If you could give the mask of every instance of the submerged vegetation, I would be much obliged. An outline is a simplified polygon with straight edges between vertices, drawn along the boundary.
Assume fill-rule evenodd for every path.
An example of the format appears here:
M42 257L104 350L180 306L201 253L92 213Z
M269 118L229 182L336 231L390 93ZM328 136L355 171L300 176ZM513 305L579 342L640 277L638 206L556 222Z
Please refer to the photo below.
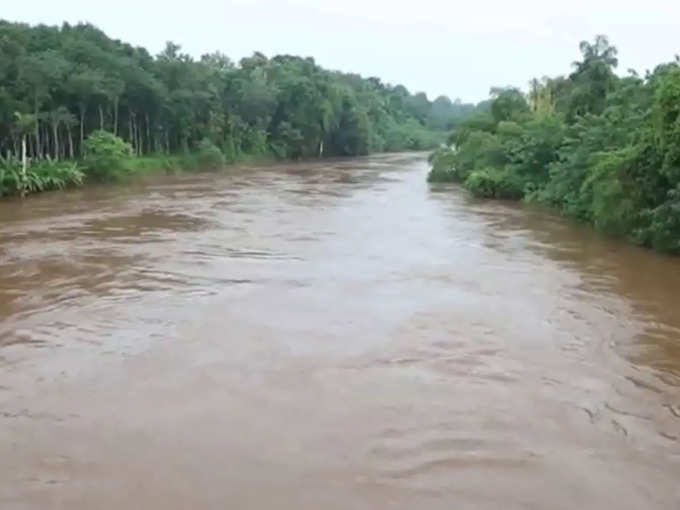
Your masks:
M196 59L181 52L181 47L171 42L155 57L146 50L112 39L92 25L33 26L0 20L0 153L3 157L0 193L24 193L78 184L83 179L108 180L141 170L151 164L214 168L245 158L272 158L289 159L368 154L372 152L434 149L474 107L442 96L431 102L424 93L411 94L404 86L384 84L380 80L322 69L313 59L284 55L269 58L258 52L236 64L219 51ZM22 165L25 148L26 173Z
M432 153L429 180L460 182L475 195L483 197L520 199L547 204L559 208L564 214L590 223L600 230L663 251L680 253L680 60L661 65L643 77L631 72L625 77L618 77L614 71L618 64L616 48L603 36L598 36L593 43L581 42L582 61L576 62L570 76L532 80L528 95L515 88L492 89L490 101L481 106L474 115L457 127L449 139L449 145Z

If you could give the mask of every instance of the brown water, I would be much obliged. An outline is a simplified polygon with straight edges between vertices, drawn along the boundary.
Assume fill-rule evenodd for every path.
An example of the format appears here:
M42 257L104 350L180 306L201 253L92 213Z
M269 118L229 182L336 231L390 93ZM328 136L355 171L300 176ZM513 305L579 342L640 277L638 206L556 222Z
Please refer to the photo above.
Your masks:
M0 508L5 509L468 509L680 509L680 261L615 242L542 211L508 204L473 200L456 188L430 188L425 182L426 164L422 155L389 156L243 170L224 175L168 177L141 184L50 195L0 203Z

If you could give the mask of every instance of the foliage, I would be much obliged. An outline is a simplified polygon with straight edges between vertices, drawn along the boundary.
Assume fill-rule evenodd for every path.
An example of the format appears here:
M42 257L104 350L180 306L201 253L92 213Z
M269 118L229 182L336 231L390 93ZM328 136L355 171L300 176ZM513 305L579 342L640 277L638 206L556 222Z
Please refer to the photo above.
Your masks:
M524 184L521 178L516 174L492 168L485 168L487 169L475 170L469 174L464 183L465 187L472 193L477 196L487 198L510 199L522 198Z
M116 179L129 172L129 162L132 156L133 150L132 146L113 134L105 131L94 131L87 139L84 144L84 157L83 162L87 176L97 180L105 180Z
M501 178L500 172L492 168L485 169L472 171L465 180L465 185L471 192L477 196L487 198L492 198L496 197L496 193L499 182Z
M668 199L652 210L646 211L644 219L648 227L639 233L645 236L644 242L658 250L676 253L680 253L680 185L668 192Z
M27 193L34 193L44 191L62 189L73 186L78 186L82 184L84 177L82 170L73 162L55 162L45 161L27 169L25 183L22 177L21 163L16 160L1 160L0 165L0 196L9 195L19 195L23 189Z
M201 168L215 170L222 168L225 164L225 157L221 150L209 139L205 138L199 143L197 155L198 161Z
M95 179L108 179L139 167L119 143L116 157L93 154L92 141L101 137L104 130L126 142L136 157L181 154L189 164L201 159L211 168L247 157L305 158L365 154L370 152L433 149L444 140L446 131L455 128L476 111L476 106L442 96L431 102L424 93L411 94L404 86L386 84L376 79L322 69L313 59L282 55L270 58L258 52L235 63L219 52L207 54L196 60L170 41L159 55L153 57L147 50L110 38L91 24L36 26L0 21L0 153L19 155L23 137L27 142L28 156L34 160L86 159L87 174Z
M522 92L516 88L492 88L491 93L492 102L491 107L491 115L496 122L516 120L529 111L529 106Z
M451 146L437 150L430 158L432 168L428 180L459 182L476 195L489 198L516 198L545 203L557 207L566 215L592 223L598 229L662 251L680 253L680 60L661 65L643 78L636 75L618 77L614 72L617 62L617 51L604 36L598 36L593 43L581 42L582 61L574 63L574 71L569 76L532 80L527 98L517 89L492 89L489 112L482 112L467 118L449 137Z
M431 166L431 169L428 175L428 182L458 182L462 179L456 174L455 165L455 161L456 155L454 150L450 147L441 147L430 155L428 159Z

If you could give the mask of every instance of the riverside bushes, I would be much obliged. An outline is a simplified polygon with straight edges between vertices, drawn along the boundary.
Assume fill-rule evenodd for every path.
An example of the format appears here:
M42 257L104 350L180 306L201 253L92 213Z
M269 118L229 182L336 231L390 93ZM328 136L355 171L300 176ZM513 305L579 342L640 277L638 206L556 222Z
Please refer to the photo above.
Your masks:
M77 164L72 162L58 162L44 161L37 165L28 167L24 178L21 162L13 160L0 160L0 196L9 196L16 195L27 194L50 190L63 189L68 187L82 185L84 174Z
M593 224L597 229L661 251L680 253L680 60L660 65L644 77L633 74L620 78L614 73L617 52L604 36L598 36L593 43L581 43L583 58L568 77L546 78L541 82L534 80L527 95L514 88L492 90L490 106L486 112L463 123L452 136L450 146L441 148L431 155L429 181L459 181L475 195L490 198L513 198L549 204L567 215Z

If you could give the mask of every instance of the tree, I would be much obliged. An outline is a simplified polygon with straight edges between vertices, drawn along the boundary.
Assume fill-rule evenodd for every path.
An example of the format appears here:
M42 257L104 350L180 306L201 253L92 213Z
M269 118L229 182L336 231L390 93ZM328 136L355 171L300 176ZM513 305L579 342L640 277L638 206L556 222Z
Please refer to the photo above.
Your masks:
M387 84L376 78L325 70L312 59L280 54L271 58L257 52L236 64L221 52L205 53L198 62L183 52L181 46L170 41L157 57L145 50L111 38L90 24L35 27L0 21L0 152L19 153L20 139L16 132L14 111L30 112L36 120L26 141L28 155L37 159L48 156L55 159L84 157L86 139L95 131L108 130L132 146L135 154L196 152L204 139L210 140L231 160L244 153L290 157L312 157L364 153L375 150L399 150L435 147L445 139L445 131L461 120L465 106L442 97L432 103L424 93L412 95L404 86Z
M529 111L529 106L523 93L517 88L510 87L506 88L492 88L490 94L492 99L491 108L491 114L496 122L511 120Z
M70 131L70 127L75 123L75 118L65 107L61 106L47 113L53 136L54 154L55 159L59 160L61 153L61 149L59 132L59 128L63 125L67 127L68 132L69 154L72 159L73 157L73 143Z
M83 147L86 125L86 116L88 108L94 97L102 93L105 78L103 73L99 71L87 68L80 68L73 73L69 78L67 86L69 91L75 99L76 104L79 112L80 140L80 147Z
M60 82L70 66L59 53L54 50L49 49L42 52L25 56L20 64L20 70L19 77L28 87L31 91L31 96L33 108L33 114L37 120L34 124L34 130L36 147L35 154L38 158L42 157L42 151L40 133L40 119L39 115L40 109L43 103L50 98L50 90L54 84Z
M491 198L521 198L545 203L557 207L565 214L591 223L600 230L659 250L680 253L680 59L658 66L643 78L633 72L622 78L613 74L617 63L616 50L604 36L597 36L594 43L581 43L582 61L574 64L576 70L568 77L545 78L530 82L528 106L520 90L504 88L492 90L489 114L483 113L467 119L452 137L455 147L439 149L431 158L432 168L428 179L460 182L474 194Z
M582 116L588 113L599 114L604 110L607 94L613 90L617 80L614 70L618 64L616 47L612 46L606 36L598 35L593 43L582 41L579 46L584 60L573 63L575 70L568 78L573 85L568 110L568 115L571 120L576 116Z
M21 181L21 188L20 195L22 199L26 192L27 178L27 146L26 139L29 133L34 130L37 123L37 117L33 114L22 114L16 111L15 116L16 121L15 126L18 133L21 139L21 158L22 164Z

